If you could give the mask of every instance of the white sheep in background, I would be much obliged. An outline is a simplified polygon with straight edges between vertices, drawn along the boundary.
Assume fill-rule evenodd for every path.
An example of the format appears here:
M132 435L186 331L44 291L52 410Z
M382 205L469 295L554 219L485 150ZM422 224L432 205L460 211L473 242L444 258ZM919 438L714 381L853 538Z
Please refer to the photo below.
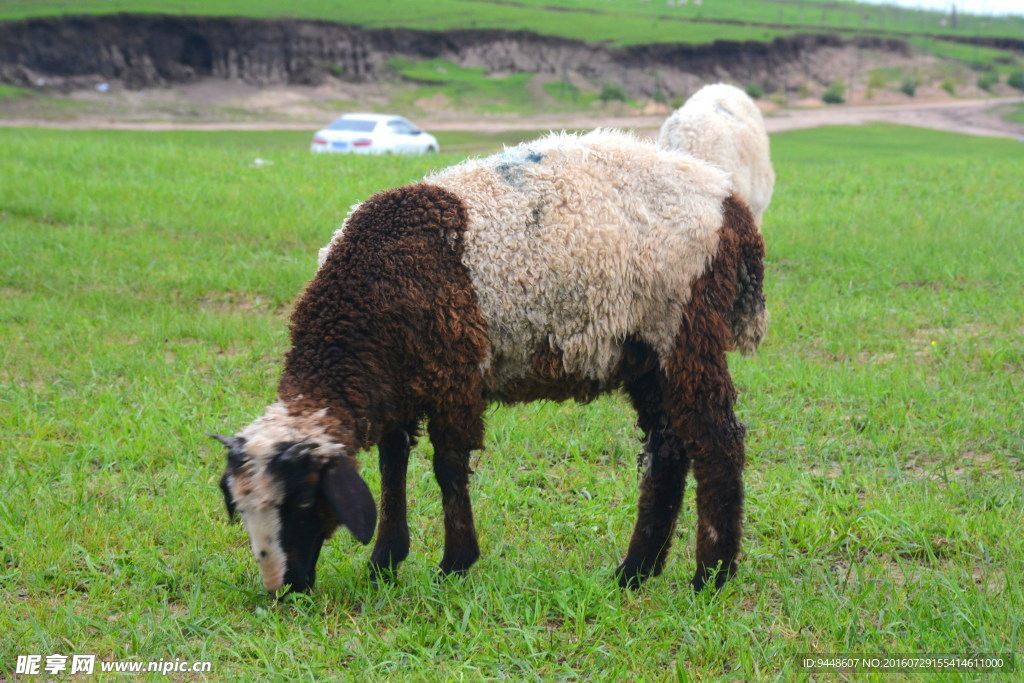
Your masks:
M697 484L697 569L692 586L720 585L735 569L741 534L744 429L734 416L735 391L725 362L728 349L752 351L764 334L767 320L762 290L764 243L747 205L733 196L727 175L709 164L611 130L582 135L552 135L484 159L472 159L407 186L381 192L359 205L334 237L323 262L292 314L291 341L276 400L263 416L232 437L219 437L230 452L221 485L229 512L241 511L267 589L312 587L320 547L340 524L368 543L378 518L370 491L358 473L356 455L377 444L381 477L380 523L370 563L375 575L394 571L409 552L405 481L410 446L424 420L434 449L434 473L442 493L445 539L441 571L464 573L479 556L468 487L470 452L483 447L484 411L489 403L573 398L584 402L611 390L624 389L638 413L646 455L635 531L617 575L622 586L633 586L663 570L691 461Z
M656 142L660 148L685 152L711 163L730 174L737 194L748 203L759 226L772 197L775 179L770 157L769 140L760 110L748 95L734 86L721 83L703 87L691 97L664 122Z

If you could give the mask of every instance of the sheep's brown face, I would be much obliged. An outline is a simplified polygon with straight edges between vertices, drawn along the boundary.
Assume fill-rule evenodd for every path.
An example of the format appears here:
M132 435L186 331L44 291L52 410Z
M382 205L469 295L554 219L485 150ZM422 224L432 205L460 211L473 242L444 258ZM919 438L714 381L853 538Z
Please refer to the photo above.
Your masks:
M274 592L289 584L292 591L305 591L314 585L316 565L322 545L339 525L347 526L356 538L365 544L372 538L376 520L376 509L371 493L358 473L353 460L346 456L319 458L314 455L317 445L312 443L276 443L270 449L255 448L240 437L215 437L228 447L227 466L220 482L229 516L240 513L247 529L253 554L258 562L264 585L268 591Z

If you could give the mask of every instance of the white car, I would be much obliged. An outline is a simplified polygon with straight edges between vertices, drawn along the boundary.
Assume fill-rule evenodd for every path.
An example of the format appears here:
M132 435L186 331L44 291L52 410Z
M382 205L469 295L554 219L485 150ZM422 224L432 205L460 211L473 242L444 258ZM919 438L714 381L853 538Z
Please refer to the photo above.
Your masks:
M314 135L310 149L316 153L350 153L373 154L391 153L402 154L430 154L439 152L439 146L435 137L418 128L406 119L399 116L372 114L346 114L337 119L327 127L319 131Z

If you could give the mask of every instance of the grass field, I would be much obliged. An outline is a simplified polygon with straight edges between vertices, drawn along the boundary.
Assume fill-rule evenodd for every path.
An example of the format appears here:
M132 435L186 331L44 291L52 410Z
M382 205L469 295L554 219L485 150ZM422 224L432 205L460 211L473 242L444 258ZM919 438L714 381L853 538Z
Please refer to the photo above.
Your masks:
M1013 122L1020 123L1024 123L1024 104L1018 104L1014 110L1004 116L1005 119Z
M611 396L588 406L546 403L491 410L486 448L474 464L473 495L484 556L465 580L435 583L433 569L440 556L440 502L423 443L409 470L413 552L396 585L373 588L365 570L368 551L342 532L324 550L315 592L276 604L263 593L243 527L227 525L217 484L224 453L205 433L230 432L251 421L271 398L287 342L287 310L315 269L316 253L353 202L458 159L313 157L300 139L269 133L165 134L0 130L0 486L0 678L11 677L17 654L94 653L102 660L209 660L212 678L467 678L702 679L727 675L739 680L800 677L803 654L1013 653L1024 637L1024 460L1024 299L1020 175L1024 145L900 127L807 130L773 138L778 187L764 226L768 247L766 286L773 326L757 358L730 358L749 435L745 540L740 573L718 595L692 595L694 510L690 485L667 572L638 592L619 592L610 578L632 528L636 498L636 433L625 400ZM375 455L363 454L364 474L377 492Z
M523 29L593 41L609 41L619 44L666 42L704 43L713 40L765 40L788 33L833 31L874 33L894 35L940 34L1022 37L1024 33L1024 17L999 17L959 14L957 28L942 23L948 17L942 12L828 0L721 0L673 4L635 0L436 0L428 4L414 0L383 0L377 3L339 2L328 0L301 0L285 4L268 0L33 0L0 0L0 19L59 14L133 12L268 17L283 16L332 20L370 26L399 26L424 29L485 28Z

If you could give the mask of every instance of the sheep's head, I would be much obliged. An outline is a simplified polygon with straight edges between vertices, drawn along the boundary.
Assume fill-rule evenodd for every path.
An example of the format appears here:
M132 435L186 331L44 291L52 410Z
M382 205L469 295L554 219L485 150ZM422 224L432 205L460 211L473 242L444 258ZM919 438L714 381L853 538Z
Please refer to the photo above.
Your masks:
M339 525L346 526L356 539L365 544L372 538L376 522L376 509L370 490L358 473L354 458L342 454L318 455L318 444L306 441L266 443L260 440L248 441L244 436L228 437L214 436L228 448L227 465L220 482L229 517L240 513L247 529L253 554L257 560L265 587L273 593L287 584L294 591L305 591L314 585L316 565L322 545Z

